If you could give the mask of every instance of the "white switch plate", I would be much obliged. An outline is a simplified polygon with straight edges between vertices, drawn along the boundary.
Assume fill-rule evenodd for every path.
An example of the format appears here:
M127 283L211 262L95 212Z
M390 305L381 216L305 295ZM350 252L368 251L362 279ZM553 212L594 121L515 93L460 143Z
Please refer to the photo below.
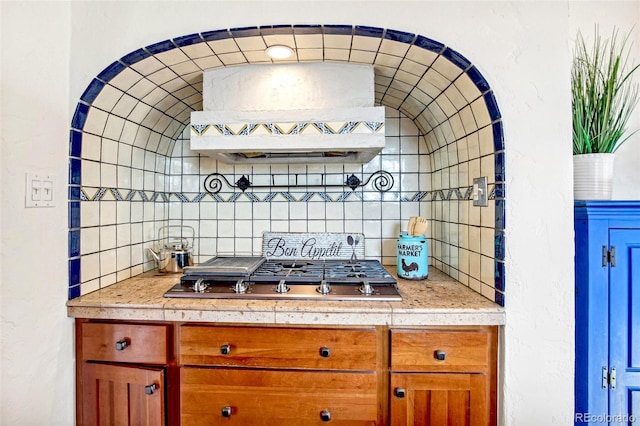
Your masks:
M25 207L54 207L56 199L54 192L56 181L55 176L51 174L47 174L31 173L27 172L26 175Z

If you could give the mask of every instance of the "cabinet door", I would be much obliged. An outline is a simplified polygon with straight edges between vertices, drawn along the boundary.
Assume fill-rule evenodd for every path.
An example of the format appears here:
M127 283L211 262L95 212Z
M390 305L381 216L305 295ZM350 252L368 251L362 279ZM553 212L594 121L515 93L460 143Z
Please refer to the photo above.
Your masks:
M391 373L391 394L390 425L395 426L423 426L458 425L462 426L473 425L487 426L491 423L488 406L486 375L481 374L401 373Z
M628 424L632 415L636 420L640 418L640 229L611 229L610 234L610 245L616 248L616 264L610 266L610 289L609 364L610 370L615 367L615 386L610 382L609 393L609 414L614 421L620 419L618 423Z
M83 386L84 390L82 412L83 426L102 425L165 425L164 410L164 371L160 368L127 367L115 365L92 363L85 363L83 375L84 381Z

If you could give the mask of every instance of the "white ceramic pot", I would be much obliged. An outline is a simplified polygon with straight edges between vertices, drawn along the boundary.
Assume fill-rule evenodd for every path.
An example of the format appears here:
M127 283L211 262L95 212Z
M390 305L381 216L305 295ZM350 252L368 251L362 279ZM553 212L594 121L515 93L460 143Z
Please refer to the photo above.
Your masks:
M610 200L612 197L613 169L614 165L615 154L609 153L598 153L596 154L582 154L573 156L574 194L574 200Z

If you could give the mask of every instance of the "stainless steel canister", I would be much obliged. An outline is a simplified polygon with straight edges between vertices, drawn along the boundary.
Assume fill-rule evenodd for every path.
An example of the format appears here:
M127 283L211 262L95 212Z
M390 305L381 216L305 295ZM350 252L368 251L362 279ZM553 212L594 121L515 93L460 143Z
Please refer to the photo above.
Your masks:
M400 278L415 280L422 280L427 278L428 274L428 246L426 237L422 235L418 236L409 235L405 232L402 232L397 241L397 273Z

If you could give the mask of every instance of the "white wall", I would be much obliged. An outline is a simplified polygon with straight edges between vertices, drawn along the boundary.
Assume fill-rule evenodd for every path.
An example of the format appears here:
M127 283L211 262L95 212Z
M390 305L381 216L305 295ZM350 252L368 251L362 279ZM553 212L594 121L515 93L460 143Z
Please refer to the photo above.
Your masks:
M1 3L2 28L2 92L1 96L2 150L1 177L4 186L0 192L2 222L0 295L1 317L1 408L0 425L68 425L74 422L74 402L73 323L66 315L67 283L67 206L66 185L70 108L78 94L69 95L69 71L70 5L65 3ZM53 191L57 204L54 208L25 208L25 175L26 171L55 174L58 181Z
M630 49L635 64L640 64L640 26L638 25L640 13L640 0L634 0L623 2L613 2L615 6L608 5L606 13L602 13L602 2L570 2L569 12L570 34L573 39L578 31L581 31L586 40L592 40L596 23L602 37L607 38L611 35L614 26L618 29L621 37L631 30L635 23L635 29L632 33ZM640 199L640 138L640 131L639 129L617 152L616 159L614 164L615 170L613 199ZM640 106L631 117L628 128L632 131L640 128ZM634 81L640 83L640 71L636 71Z
M569 89L570 53L575 27L591 26L594 16L628 27L640 20L638 1L590 3L517 1L475 2L389 2L305 2L304 6L281 2L148 2L2 3L2 76L1 237L2 386L0 423L10 425L73 424L73 383L72 322L65 317L67 241L66 186L68 130L76 102L93 77L113 61L138 48L172 37L216 29L254 25L323 23L368 25L417 33L445 43L477 65L495 92L504 120L507 161L507 324L504 337L504 423L511 425L572 424L573 397L573 258L570 94ZM24 172L54 172L58 177L58 207L46 209L24 209ZM615 198L638 198L638 167L625 161L616 165L627 177L616 180ZM625 157L638 157L640 142L637 135Z

